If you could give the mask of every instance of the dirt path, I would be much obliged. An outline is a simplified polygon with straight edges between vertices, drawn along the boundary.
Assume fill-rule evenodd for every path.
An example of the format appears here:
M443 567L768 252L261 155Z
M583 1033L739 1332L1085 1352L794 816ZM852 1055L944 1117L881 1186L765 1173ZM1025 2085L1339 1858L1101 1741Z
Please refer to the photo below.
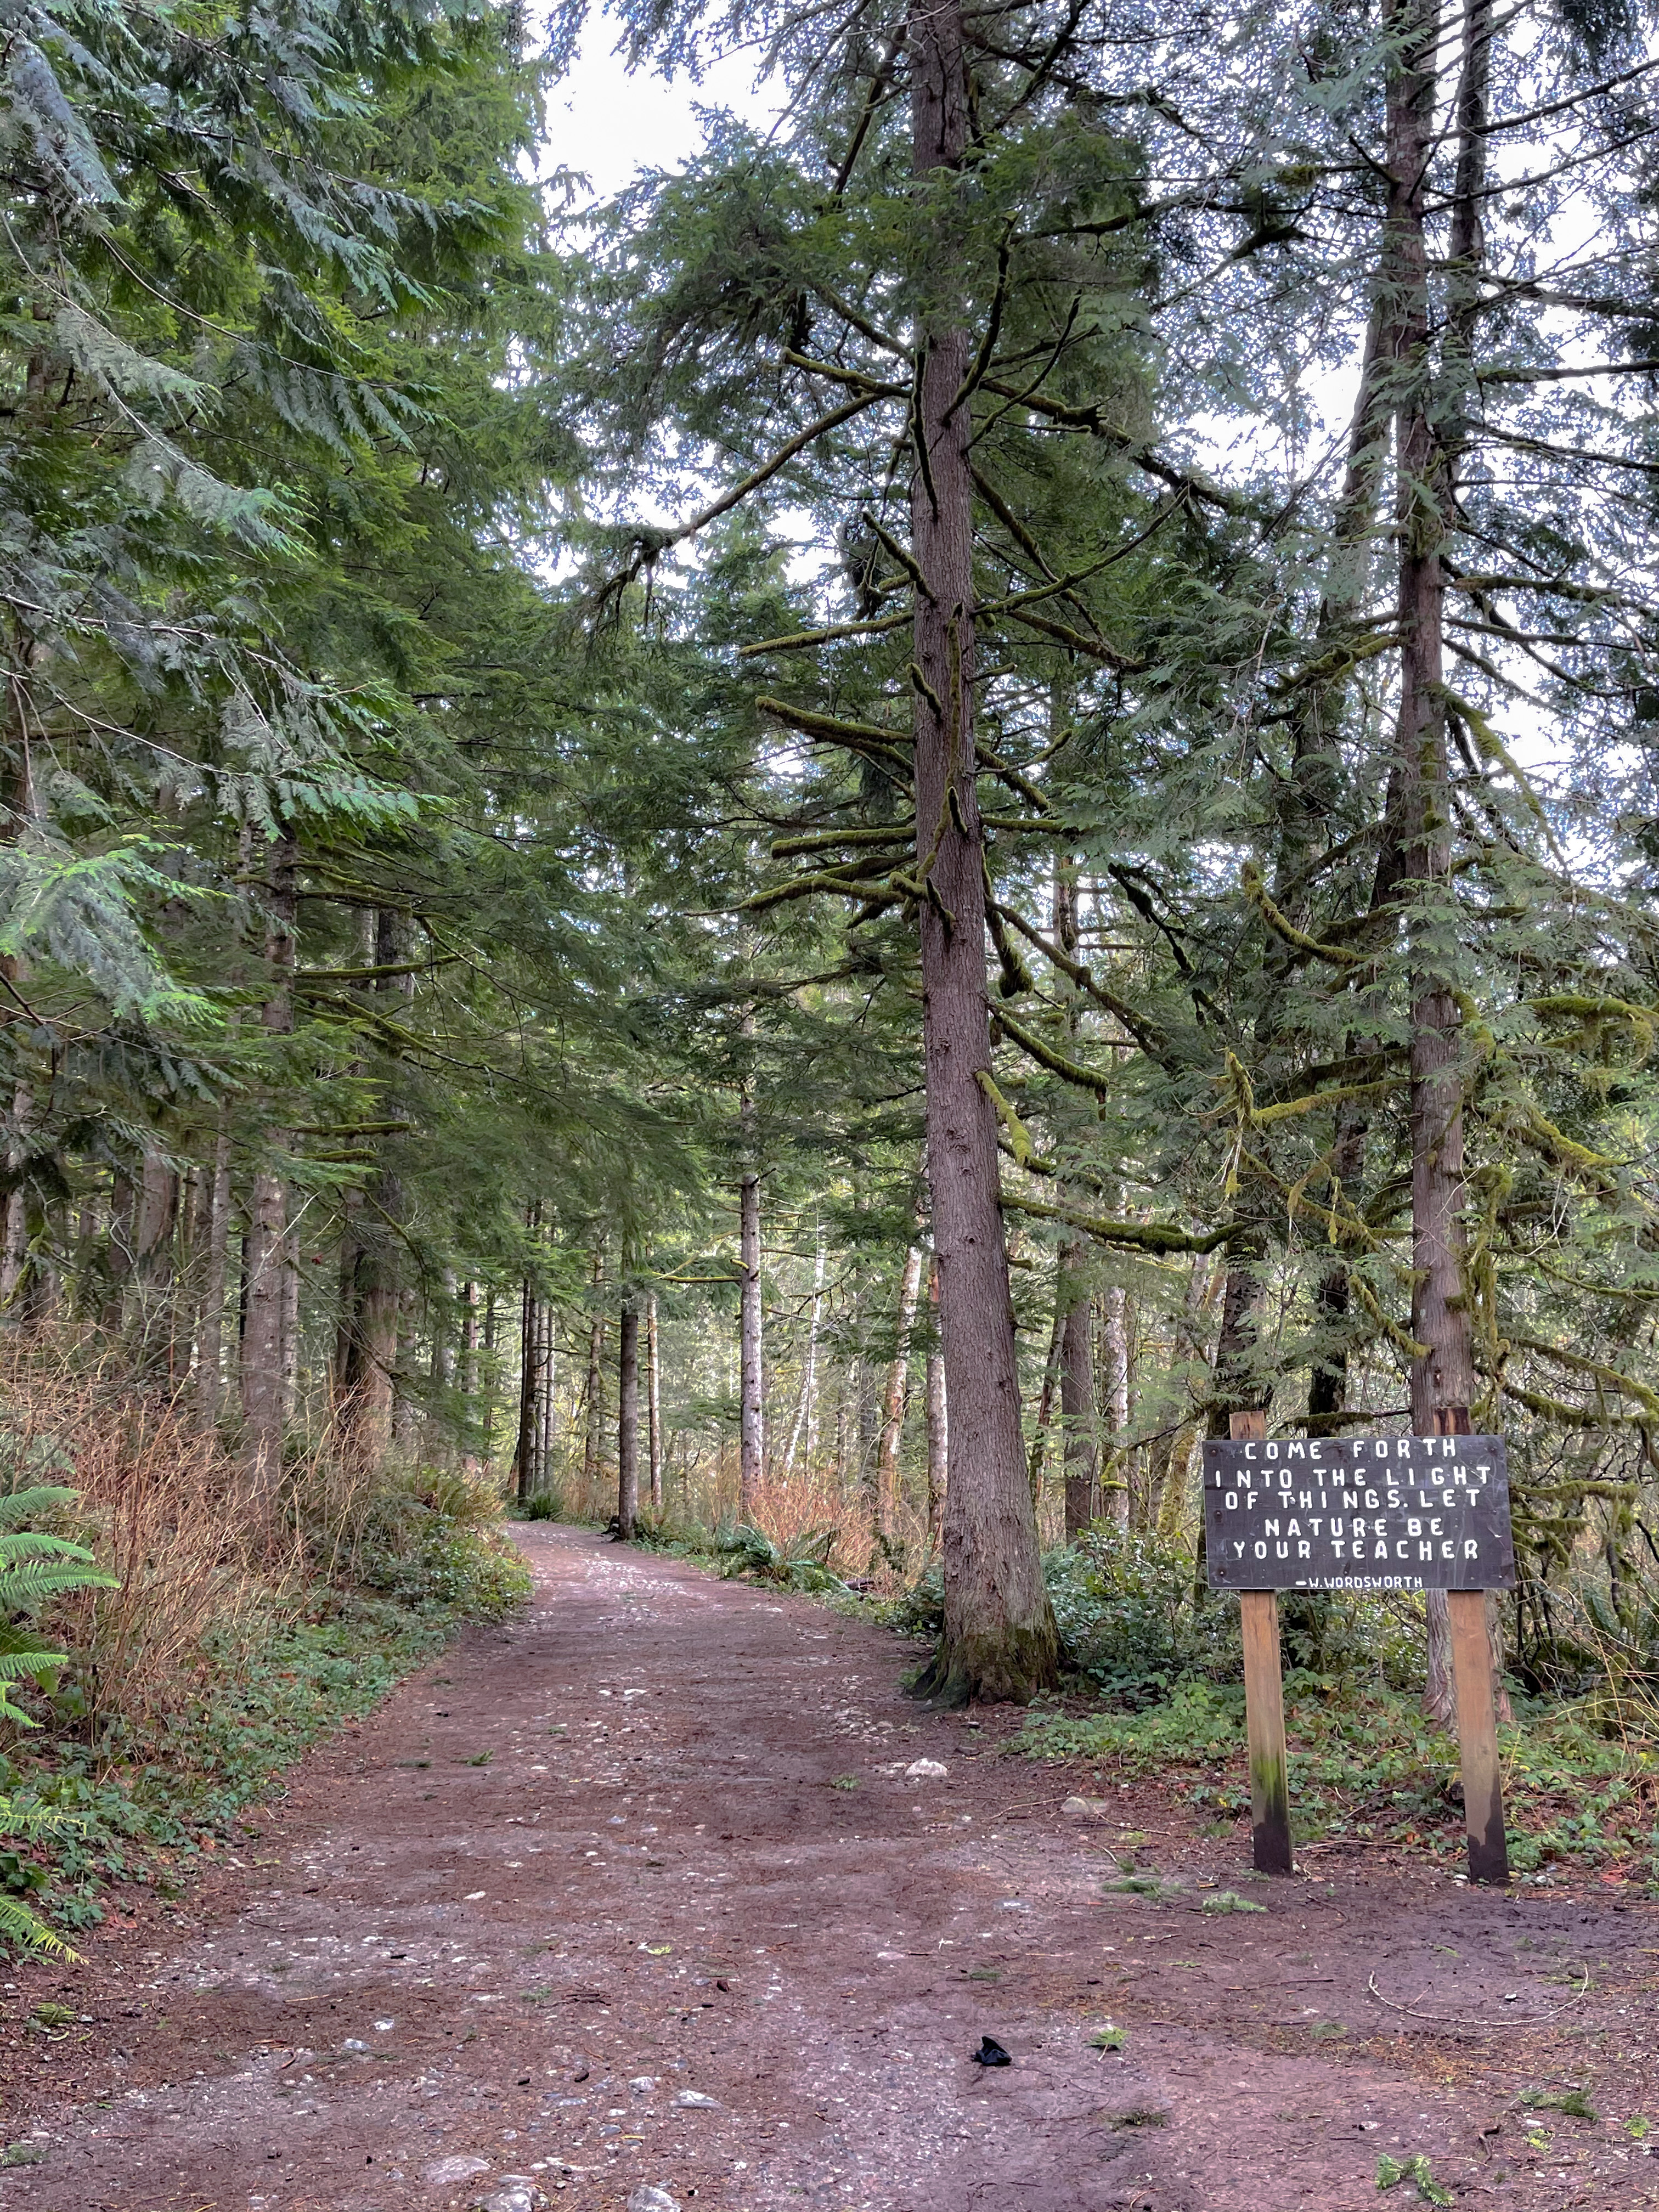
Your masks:
M298 1775L285 1808L196 1900L190 1932L140 1928L79 1969L21 1972L9 2008L56 1992L88 2018L56 2046L37 2035L5 2136L42 2160L0 2172L0 2212L386 2212L550 2204L602 2212L860 2207L908 2211L1392 2212L1423 2201L1410 2179L1379 2197L1377 2158L1424 2155L1455 2202L1550 2212L1659 2204L1659 2165L1638 2136L1655 2041L1656 1908L1551 1895L1482 1896L1429 1875L1249 1881L1238 1841L1182 1832L1157 1790L1122 1790L1103 1823L1060 1814L1080 1778L993 1754L1015 1718L929 1716L897 1693L903 1651L884 1633L576 1532L530 1528L536 1605L507 1631L479 1631ZM1176 1886L1158 1896L1104 1892L1111 1845L1138 1829L1158 1831L1151 1856ZM1585 2087L1597 2120L1522 2107L1520 2094ZM1266 1906L1264 1914L1204 1914L1217 1880ZM988 2033L1014 2054L1006 2070L969 2063ZM1126 2033L1120 2052L1091 2047L1108 2022Z

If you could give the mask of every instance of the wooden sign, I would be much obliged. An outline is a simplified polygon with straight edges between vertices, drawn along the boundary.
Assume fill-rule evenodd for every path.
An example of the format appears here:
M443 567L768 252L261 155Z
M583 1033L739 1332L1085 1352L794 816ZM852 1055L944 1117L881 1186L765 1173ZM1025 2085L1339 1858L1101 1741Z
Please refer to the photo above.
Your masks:
M1500 1884L1509 1881L1486 1589L1513 1587L1515 1574L1504 1440L1470 1435L1466 1408L1440 1408L1434 1436L1267 1439L1263 1411L1233 1413L1231 1439L1204 1443L1206 1561L1209 1585L1240 1592L1252 1802L1253 1859L1258 1872L1293 1872L1277 1604L1278 1589L1442 1589L1448 1607L1471 1878Z
M1450 1434L1430 1437L1241 1439L1206 1442L1203 1453L1207 1569L1212 1588L1367 1590L1510 1589L1515 1578L1504 1444L1498 1437Z

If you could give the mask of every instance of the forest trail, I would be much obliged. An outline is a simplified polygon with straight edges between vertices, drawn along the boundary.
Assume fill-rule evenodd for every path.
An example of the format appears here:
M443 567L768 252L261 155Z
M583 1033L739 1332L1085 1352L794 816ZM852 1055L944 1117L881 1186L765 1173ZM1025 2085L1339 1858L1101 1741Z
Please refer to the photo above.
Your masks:
M1061 1816L1079 1777L994 1754L1018 1717L930 1715L899 1693L904 1650L885 1632L580 1532L532 1525L520 1533L538 1573L533 1607L504 1630L478 1630L295 1776L286 1804L186 1907L198 1927L162 1951L155 1923L100 1943L87 1966L18 1968L25 2005L53 1991L89 2017L15 2087L6 2136L43 2148L44 2162L0 2172L0 2212L387 2212L550 2204L599 2212L863 2207L903 2212L1348 2212L1422 2202L1411 2179L1378 2197L1377 2158L1424 2155L1455 2203L1624 2212L1659 2202L1659 2165L1624 2124L1648 2094L1656 1908L1551 1894L1474 1895L1431 1874L1248 1882L1238 1842L1177 1829L1155 1784L1114 1793L1173 1886L1157 1896L1103 1891L1119 1828ZM1519 2096L1584 2084L1600 2120L1521 2109ZM1265 1915L1205 1915L1198 1883L1220 1880L1267 1906ZM1003 2071L970 2063L986 2033L1014 2054ZM1108 2021L1127 2033L1121 2053L1091 2047Z

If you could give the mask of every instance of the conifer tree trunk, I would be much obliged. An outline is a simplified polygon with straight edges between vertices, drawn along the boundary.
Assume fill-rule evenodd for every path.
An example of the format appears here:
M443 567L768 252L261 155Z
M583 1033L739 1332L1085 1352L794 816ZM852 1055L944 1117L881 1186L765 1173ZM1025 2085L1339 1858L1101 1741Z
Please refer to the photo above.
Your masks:
M740 1241L739 1484L738 1519L750 1525L764 1467L764 1441L760 1188L758 1174L748 1171L740 1181Z
M1459 150L1455 184L1442 408L1453 402L1446 431L1437 431L1429 356L1431 311L1425 214L1426 173L1434 124L1439 14L1436 0L1393 0L1389 17L1398 42L1387 92L1388 225L1401 306L1396 433L1401 671L1397 741L1403 876L1410 891L1410 1116L1413 1235L1412 1334L1424 1350L1411 1364L1413 1431L1435 1434L1443 1409L1469 1407L1476 1391L1473 1332L1463 1261L1463 1080L1443 667L1443 544L1447 532L1462 406L1472 379L1468 359L1481 253L1486 112L1492 15L1486 0L1474 0L1464 14L1462 63L1455 107ZM1455 1717L1448 1611L1443 1593L1430 1592L1426 1711L1444 1726ZM1496 1608L1488 1598L1488 1628L1496 1645Z
M647 1409L650 1504L653 1513L660 1513L664 1504L658 1298L654 1291L648 1294L647 1304Z
M497 1300L493 1286L485 1292L483 1332L483 1360L484 1383L483 1437L484 1461L487 1467L493 1462L495 1434L496 1373L495 1359Z
M140 1367L158 1370L167 1364L175 1275L173 1245L177 1226L179 1186L178 1174L156 1146L144 1151L137 1191L133 1237L134 1264L129 1279L131 1293L128 1333L132 1354Z
M524 1504L535 1492L538 1476L536 1452L538 1413L539 1402L539 1307L532 1276L527 1271L523 1280L521 1297L519 1410L513 1468L515 1497ZM542 1208L538 1200L526 1208L526 1225L532 1239L539 1227Z
M635 1533L639 1502L639 1310L631 1297L624 1301L620 1312L618 1367L618 1482L617 1534L619 1540L629 1540Z
M287 1284L287 1198L285 1181L275 1162L288 1144L282 1131L266 1131L265 1159L254 1176L246 1261L246 1310L241 1350L241 1401L244 1464L251 1493L261 1505L268 1504L281 1474L284 1405L284 1325ZM296 848L293 837L283 836L271 842L268 863L267 994L262 1013L263 1026L271 1035L288 1035L293 1030Z
M1148 1476L1148 1522L1167 1537L1179 1534L1185 1515L1192 1449L1197 1434L1192 1425L1176 1419L1167 1436L1155 1449ZM1202 1358L1201 1319L1212 1279L1208 1258L1195 1255L1191 1265L1182 1309L1176 1321L1172 1346L1175 1365L1181 1370L1190 1369Z
M556 1442L556 1333L555 1308L550 1301L541 1307L538 1443L537 1488L543 1492L550 1487Z
M825 1227L821 1221L817 1228L813 1291L809 1316L809 1332L796 1413L782 1464L782 1478L787 1482L804 1443L807 1462L810 1467L816 1449L818 1340L822 1309L826 1255Z
M1065 1338L1066 1310L1062 1302L1066 1290L1062 1264L1057 1259L1054 1309L1033 1425L1033 1433L1028 1457L1027 1480L1034 1510L1040 1516L1043 1489L1043 1475L1055 1401L1059 1392L1061 1354Z
M356 1446L370 1459L383 1455L392 1437L404 1258L400 1234L406 1211L406 1194L393 1147L401 1140L395 1137L383 1142L382 1159L356 1217L352 1287L345 1304L350 1323L344 1327L343 1415ZM410 916L399 909L382 908L374 915L374 966L393 969L405 966L413 945L413 926ZM414 975L386 974L374 979L374 994L413 1001ZM387 1103L389 1119L406 1118L394 1087Z
M983 840L977 805L974 719L972 414L963 391L972 350L957 309L958 272L941 215L923 287L916 337L921 360L911 493L911 549L921 580L915 594L915 762L918 862L927 880L920 913L928 1159L954 1452L944 1524L945 1630L922 1686L933 1697L1026 1699L1056 1680L1059 1642L1042 1574L1036 1525L1022 1445L1017 1349L1001 1214L994 1111L978 1079L991 1066L985 979ZM949 199L969 143L969 87L960 0L917 0L908 20L913 173L926 200Z
M901 1279L895 1354L888 1373L875 1487L876 1527L882 1534L891 1537L895 1525L899 1486L899 1464L909 1360L909 1347L921 1285L923 1255L919 1246L908 1248Z
M212 1162L204 1188L204 1220L200 1238L203 1255L202 1297L196 1355L196 1398L198 1419L204 1429L216 1425L220 1410L223 1350L222 1345L231 1197L228 1112L222 1107L216 1133Z
M605 1334L604 1315L597 1302L603 1273L603 1243L595 1246L592 1263L592 1293L593 1300L589 1328L588 1356L585 1389L586 1421L583 1478L590 1493L599 1480L602 1450L602 1369Z
M520 1505L527 1501L532 1493L533 1480L535 1395L535 1338L536 1304L531 1279L526 1276L521 1290L520 1382L518 1418L512 1469L514 1494Z
M464 1471L475 1475L480 1468L479 1454L471 1449L471 1439L477 1434L480 1381L479 1355L481 1338L480 1322L480 1285L471 1279L464 1286L464 1339L462 1375L465 1424L470 1446L463 1456Z
M1069 1541L1086 1529L1094 1516L1098 1463L1093 1346L1093 1311L1084 1267L1085 1240L1079 1237L1067 1240L1060 1252L1057 1272L1057 1301L1062 1316L1058 1361L1061 1412L1066 1539Z
M933 1322L926 1371L928 1531L930 1546L937 1546L940 1539L948 1479L948 1413L945 1365L938 1328L939 1282L936 1260L929 1260L929 1296Z
M1103 1300L1103 1338L1105 1359L1107 1408L1114 1432L1121 1439L1131 1423L1131 1318L1127 1294L1120 1285L1108 1287ZM1133 1458L1129 1446L1120 1442L1113 1450L1114 1487L1109 1499L1103 1502L1108 1513L1120 1528L1128 1528L1133 1519L1132 1489Z
M27 1193L20 1179L8 1194L0 1225L0 1306L12 1322L22 1319L21 1310L12 1310L18 1304L27 1262L28 1231ZM33 1087L21 1079L14 1087L11 1135L8 1146L8 1167L12 1174L21 1178L25 1163L27 1131L33 1117Z

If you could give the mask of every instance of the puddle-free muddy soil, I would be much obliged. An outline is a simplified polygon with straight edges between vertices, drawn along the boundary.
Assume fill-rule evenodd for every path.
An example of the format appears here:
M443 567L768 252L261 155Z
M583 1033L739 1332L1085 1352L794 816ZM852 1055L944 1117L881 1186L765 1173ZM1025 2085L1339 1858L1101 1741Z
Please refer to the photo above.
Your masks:
M1000 1755L1018 1715L932 1715L900 1692L911 1651L886 1632L585 1534L540 1525L521 1533L538 1577L533 1607L506 1629L478 1630L295 1774L286 1799L178 1912L98 1936L82 1967L20 1967L4 1996L10 2166L0 2172L0 2212L458 2212L482 2202L606 2212L860 2207L904 2212L1396 2212L1425 2200L1412 2178L1378 2195L1378 2158L1423 2159L1453 2203L1548 2212L1659 2205L1655 1979L1659 1911L1604 1894L1474 1893L1437 1873L1326 1851L1290 1881L1252 1880L1243 1833L1205 1836L1165 1790ZM1170 1885L1156 1895L1106 1889L1128 1836ZM52 2041L27 2016L46 1999L82 2015ZM1526 2105L1578 2090L1595 2119ZM1110 1802L1092 1819L1060 1811L1079 1786ZM1012 2054L1006 2069L971 2062L987 2034ZM1263 1911L1205 1913L1223 1887Z

